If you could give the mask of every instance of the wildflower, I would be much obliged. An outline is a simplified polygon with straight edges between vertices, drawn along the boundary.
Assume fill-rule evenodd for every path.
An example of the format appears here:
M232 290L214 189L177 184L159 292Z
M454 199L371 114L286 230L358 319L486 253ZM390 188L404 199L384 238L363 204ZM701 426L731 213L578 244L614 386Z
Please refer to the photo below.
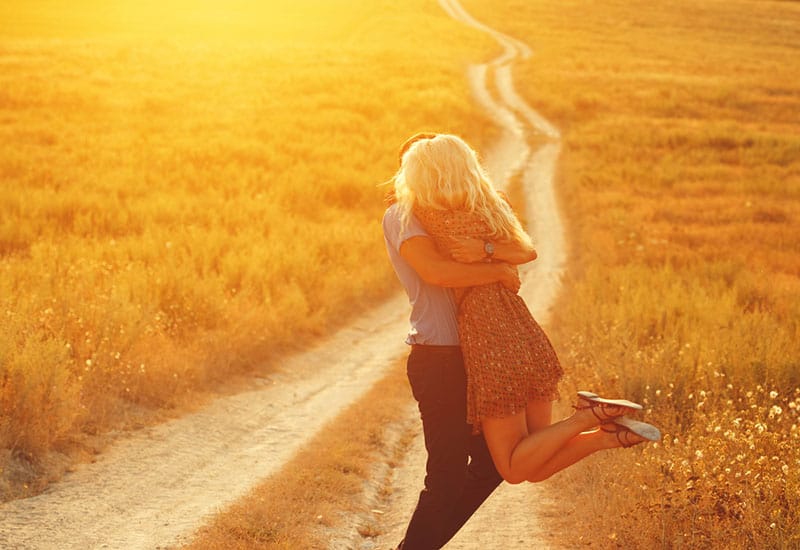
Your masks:
M92 365L92 360L90 359L86 359L85 363L87 367L91 367Z
M773 391L769 392L771 393L769 394L772 399L776 399L778 396L778 392L773 390Z
M703 458L703 452L699 449L695 451L695 454L696 458L701 459Z
M771 419L775 418L775 416L779 416L783 411L781 407L777 405L775 405L771 407L768 417Z

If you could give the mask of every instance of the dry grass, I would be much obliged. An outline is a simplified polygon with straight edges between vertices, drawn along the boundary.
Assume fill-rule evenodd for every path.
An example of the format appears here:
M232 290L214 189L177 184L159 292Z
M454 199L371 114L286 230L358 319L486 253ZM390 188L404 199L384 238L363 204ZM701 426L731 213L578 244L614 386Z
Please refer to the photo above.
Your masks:
M716 1L655 3L634 1L560 2L508 1L499 9L474 0L464 4L485 22L528 41L537 53L516 76L529 101L565 131L560 183L566 218L570 221L573 264L552 324L553 335L571 378L563 389L594 388L643 401L649 410L643 418L661 426L666 434L663 443L609 454L587 461L555 479L569 522L561 529L576 546L639 548L796 548L800 542L800 429L800 364L797 353L800 341L800 81L800 4L785 2Z
M410 134L429 127L461 133L480 144L485 120L474 116L462 64L488 46L428 2L297 0L289 11L273 3L250 1L192 3L118 1L112 6L90 0L45 2L7 2L0 6L0 298L0 499L39 491L48 465L64 462L56 456L87 446L92 435L150 420L152 412L181 407L243 372L266 368L296 339L332 331L350 316L397 288L383 250L379 226L383 182L395 167L397 146ZM443 36L433 56L425 40L429 36Z
M374 386L370 392L323 428L296 457L284 465L282 469L232 506L219 514L196 534L195 538L186 548L193 550L218 549L273 549L330 548L329 533L345 526L355 528L362 537L371 537L378 534L373 523L365 520L362 525L355 525L354 518L366 518L371 513L363 499L365 486L373 475L376 462L391 458L392 452L387 449L387 430L396 419L399 410L406 410L410 397L403 361L398 363L392 372Z

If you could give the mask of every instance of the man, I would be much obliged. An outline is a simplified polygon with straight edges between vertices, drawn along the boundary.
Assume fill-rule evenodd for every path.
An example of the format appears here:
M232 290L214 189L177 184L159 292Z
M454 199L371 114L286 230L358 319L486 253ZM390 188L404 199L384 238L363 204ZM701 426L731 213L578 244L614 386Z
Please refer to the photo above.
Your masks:
M406 342L412 346L407 363L407 372L413 395L418 402L428 456L426 468L425 486L398 550L428 550L441 548L450 540L502 480L495 468L482 435L472 435L472 427L466 423L466 376L459 346L456 319L456 306L451 288L474 286L498 282L517 293L520 283L515 266L535 259L536 251L519 242L485 242L475 239L462 238L455 242L447 258L412 216L407 227L402 228L397 204L389 204L383 219L383 231L390 260L409 297L412 307L410 319L411 327ZM417 140L434 138L436 134L416 134L401 147L400 158Z

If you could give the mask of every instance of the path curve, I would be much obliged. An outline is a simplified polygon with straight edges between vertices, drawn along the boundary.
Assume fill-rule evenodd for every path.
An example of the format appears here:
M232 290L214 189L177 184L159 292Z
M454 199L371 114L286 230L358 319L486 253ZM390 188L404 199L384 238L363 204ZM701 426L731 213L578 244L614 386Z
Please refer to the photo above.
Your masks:
M113 445L92 464L82 465L39 496L0 504L0 549L152 549L182 544L212 514L239 498L257 483L275 472L330 419L365 393L407 351L401 337L407 330L408 303L404 295L398 295L307 351L287 358L280 373L262 380L263 388L216 400L205 410L135 433ZM566 257L563 235L553 193L553 174L558 152L557 140L534 153L527 141L534 133L556 139L559 135L516 95L511 78L511 62L531 55L529 46L473 20L455 0L440 0L440 4L453 17L491 35L505 48L502 55L488 64L470 67L469 75L475 96L503 130L497 143L486 155L488 168L497 182L504 182L521 173L533 232L540 258L524 274L523 295L538 319L542 322L558 291L558 280ZM486 548L514 548L514 536L522 534L530 548L531 525L508 522L508 508L525 509L523 502L535 503L540 498L530 485L526 489L504 486L491 498L449 548L474 548L478 541ZM407 457L417 457L417 471L407 465L394 472L396 490L393 502L396 526L385 538L394 537L408 519L422 476L418 463L424 463L424 451L417 436ZM419 430L413 407L409 407L405 424ZM487 81L492 79L500 95L495 99L488 90ZM508 539L494 528L509 524ZM486 522L493 527L488 541ZM307 426L301 433L296 426Z
M454 19L488 34L499 43L503 52L489 63L469 66L468 76L474 97L501 129L500 138L484 156L487 169L497 187L506 187L515 176L520 176L525 199L524 210L538 253L538 260L522 268L523 286L520 292L539 323L545 324L559 291L567 257L564 228L555 194L554 178L560 147L560 132L525 102L515 90L512 77L512 64L533 55L531 49L521 41L497 31L476 20L455 0L438 0L444 11ZM523 484L514 486L503 483L445 548L449 550L466 550L480 548L485 550L546 549L553 545L541 518L549 513L546 506L549 498L541 484ZM360 518L361 523L378 523L380 536L366 541L354 535L348 548L367 550L394 547L402 537L417 500L425 465L426 452L420 425L405 419L415 435L402 461L387 480L382 493L392 495L383 501L371 499L370 508L381 513L377 518ZM532 140L545 143L534 150ZM413 418L419 414L413 407L408 414ZM496 97L490 90L492 83L497 91Z

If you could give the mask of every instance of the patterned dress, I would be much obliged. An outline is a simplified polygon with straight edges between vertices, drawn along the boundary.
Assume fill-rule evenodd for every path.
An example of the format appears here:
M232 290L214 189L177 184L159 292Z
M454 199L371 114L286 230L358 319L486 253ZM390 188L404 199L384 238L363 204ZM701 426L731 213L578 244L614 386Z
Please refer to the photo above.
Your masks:
M535 320L521 297L497 283L454 290L458 307L458 330L467 376L467 421L472 424L476 432L480 430L481 420L487 417L505 417L524 411L528 402L534 400L554 400L558 398L557 385L563 374L559 360L547 336ZM468 212L415 207L414 214L441 250L447 250L448 237L471 237L487 240L491 238L488 226L478 215Z

